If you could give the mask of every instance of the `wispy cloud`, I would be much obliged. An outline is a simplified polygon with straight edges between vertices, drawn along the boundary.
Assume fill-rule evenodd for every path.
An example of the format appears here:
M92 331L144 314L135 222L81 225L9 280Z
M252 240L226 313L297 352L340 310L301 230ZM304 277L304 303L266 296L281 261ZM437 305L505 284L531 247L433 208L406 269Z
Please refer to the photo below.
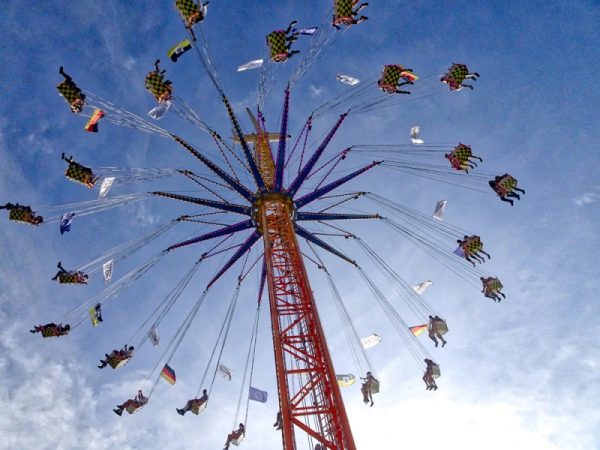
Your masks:
M593 190L587 192L575 198L574 202L577 206L582 207L586 205L592 204L600 199L600 186L596 186Z

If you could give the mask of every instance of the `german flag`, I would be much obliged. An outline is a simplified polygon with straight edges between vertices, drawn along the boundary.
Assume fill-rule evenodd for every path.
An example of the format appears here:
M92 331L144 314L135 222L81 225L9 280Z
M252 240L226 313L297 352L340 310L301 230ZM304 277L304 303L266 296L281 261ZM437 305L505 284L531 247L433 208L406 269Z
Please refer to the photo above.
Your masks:
M176 378L175 371L167 364L166 363L162 370L160 376L166 380L166 381L172 385L174 385L176 381Z
M99 109L95 109L95 111L87 122L84 128L86 131L91 132L97 133L98 131L98 125L97 125L100 119L105 115L103 111Z

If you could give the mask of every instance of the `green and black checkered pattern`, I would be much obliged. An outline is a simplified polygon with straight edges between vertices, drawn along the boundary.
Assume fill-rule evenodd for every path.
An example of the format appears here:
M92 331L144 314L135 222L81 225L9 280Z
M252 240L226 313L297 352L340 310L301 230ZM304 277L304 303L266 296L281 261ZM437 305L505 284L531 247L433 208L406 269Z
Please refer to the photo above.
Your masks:
M172 89L170 85L166 85L161 75L154 71L153 72L149 72L145 80L145 86L148 91L154 95L157 100L161 100L162 96L164 101L164 94L170 94Z
M187 21L190 26L193 23L190 23L190 19L199 16L200 12L198 5L192 0L176 0L175 5L177 9L185 20Z
M517 180L510 175L505 175L498 181L497 185L499 189L507 194L513 191L516 186L517 188Z
M44 326L41 331L42 337L46 338L47 337L55 337L59 336L58 328L55 326Z
M469 72L467 66L463 64L454 64L450 69L448 73L448 77L452 79L459 85L464 81Z
M382 84L392 86L397 86L401 77L401 73L404 69L398 65L385 65L381 80Z
M486 291L487 291L491 293L499 292L503 287L503 286L499 279L495 278L492 278L486 282L486 286L485 287Z
M451 153L461 164L464 164L468 162L470 157L472 156L471 148L468 146L464 144L460 144L456 147L455 147Z
M335 19L341 18L352 17L352 12L353 0L336 0L335 5Z
M479 237L475 236L476 237L471 237L467 239L466 240L461 246L464 251L466 256L468 256L471 254L477 253L483 249L483 245Z
M78 99L83 101L82 94L81 96L81 91L76 84L71 81L65 80L57 86L57 91L58 89L60 95L64 97L69 104L71 104Z
M64 175L71 180L81 183L87 186L88 180L90 181L93 180L93 174L91 169L83 166L77 163L71 162Z
M35 225L34 221L34 217L29 211L19 208L12 208L9 212L9 220Z
M112 366L111 367L111 368L116 369L119 364L127 359L120 354L120 352L112 352L108 359L108 365Z
M287 57L288 52L286 44L286 38L285 31L281 30L277 30L272 32L266 36L267 43L269 47L271 59L275 61L281 61L282 54L286 56Z
M85 284L80 281L80 274L76 273L62 273L58 275L58 280L60 284Z

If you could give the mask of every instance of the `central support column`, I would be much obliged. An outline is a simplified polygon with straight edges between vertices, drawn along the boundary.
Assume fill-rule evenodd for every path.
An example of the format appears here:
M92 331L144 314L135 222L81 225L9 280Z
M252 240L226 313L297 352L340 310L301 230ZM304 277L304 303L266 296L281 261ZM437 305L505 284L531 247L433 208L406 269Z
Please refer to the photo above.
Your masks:
M259 231L263 233L276 367L279 396L283 422L283 450L296 450L295 431L297 427L328 449L343 450L352 450L356 449L316 306L294 230L292 216L293 207L290 198L280 194L267 194L255 203Z

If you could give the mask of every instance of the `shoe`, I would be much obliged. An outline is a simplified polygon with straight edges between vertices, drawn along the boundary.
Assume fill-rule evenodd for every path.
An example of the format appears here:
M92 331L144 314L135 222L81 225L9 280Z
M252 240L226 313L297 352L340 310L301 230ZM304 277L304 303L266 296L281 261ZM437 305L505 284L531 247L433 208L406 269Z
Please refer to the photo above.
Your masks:
M60 260L57 265L57 269L58 267L60 270L61 265L62 265Z
M374 404L374 402L371 402L370 406L371 408Z
M113 412L119 416L123 415L122 414L122 411L116 410L118 409L113 409Z
M282 426L280 424L280 426L275 429L277 430L282 430Z
M447 342L443 342L442 345L442 349L446 344Z
M180 409L176 408L178 414L182 415L183 417L184 413L183 409Z
M33 334L37 333L37 331L35 330L29 330L29 332Z
M438 388L439 387L435 386L434 385L433 390L437 390Z

